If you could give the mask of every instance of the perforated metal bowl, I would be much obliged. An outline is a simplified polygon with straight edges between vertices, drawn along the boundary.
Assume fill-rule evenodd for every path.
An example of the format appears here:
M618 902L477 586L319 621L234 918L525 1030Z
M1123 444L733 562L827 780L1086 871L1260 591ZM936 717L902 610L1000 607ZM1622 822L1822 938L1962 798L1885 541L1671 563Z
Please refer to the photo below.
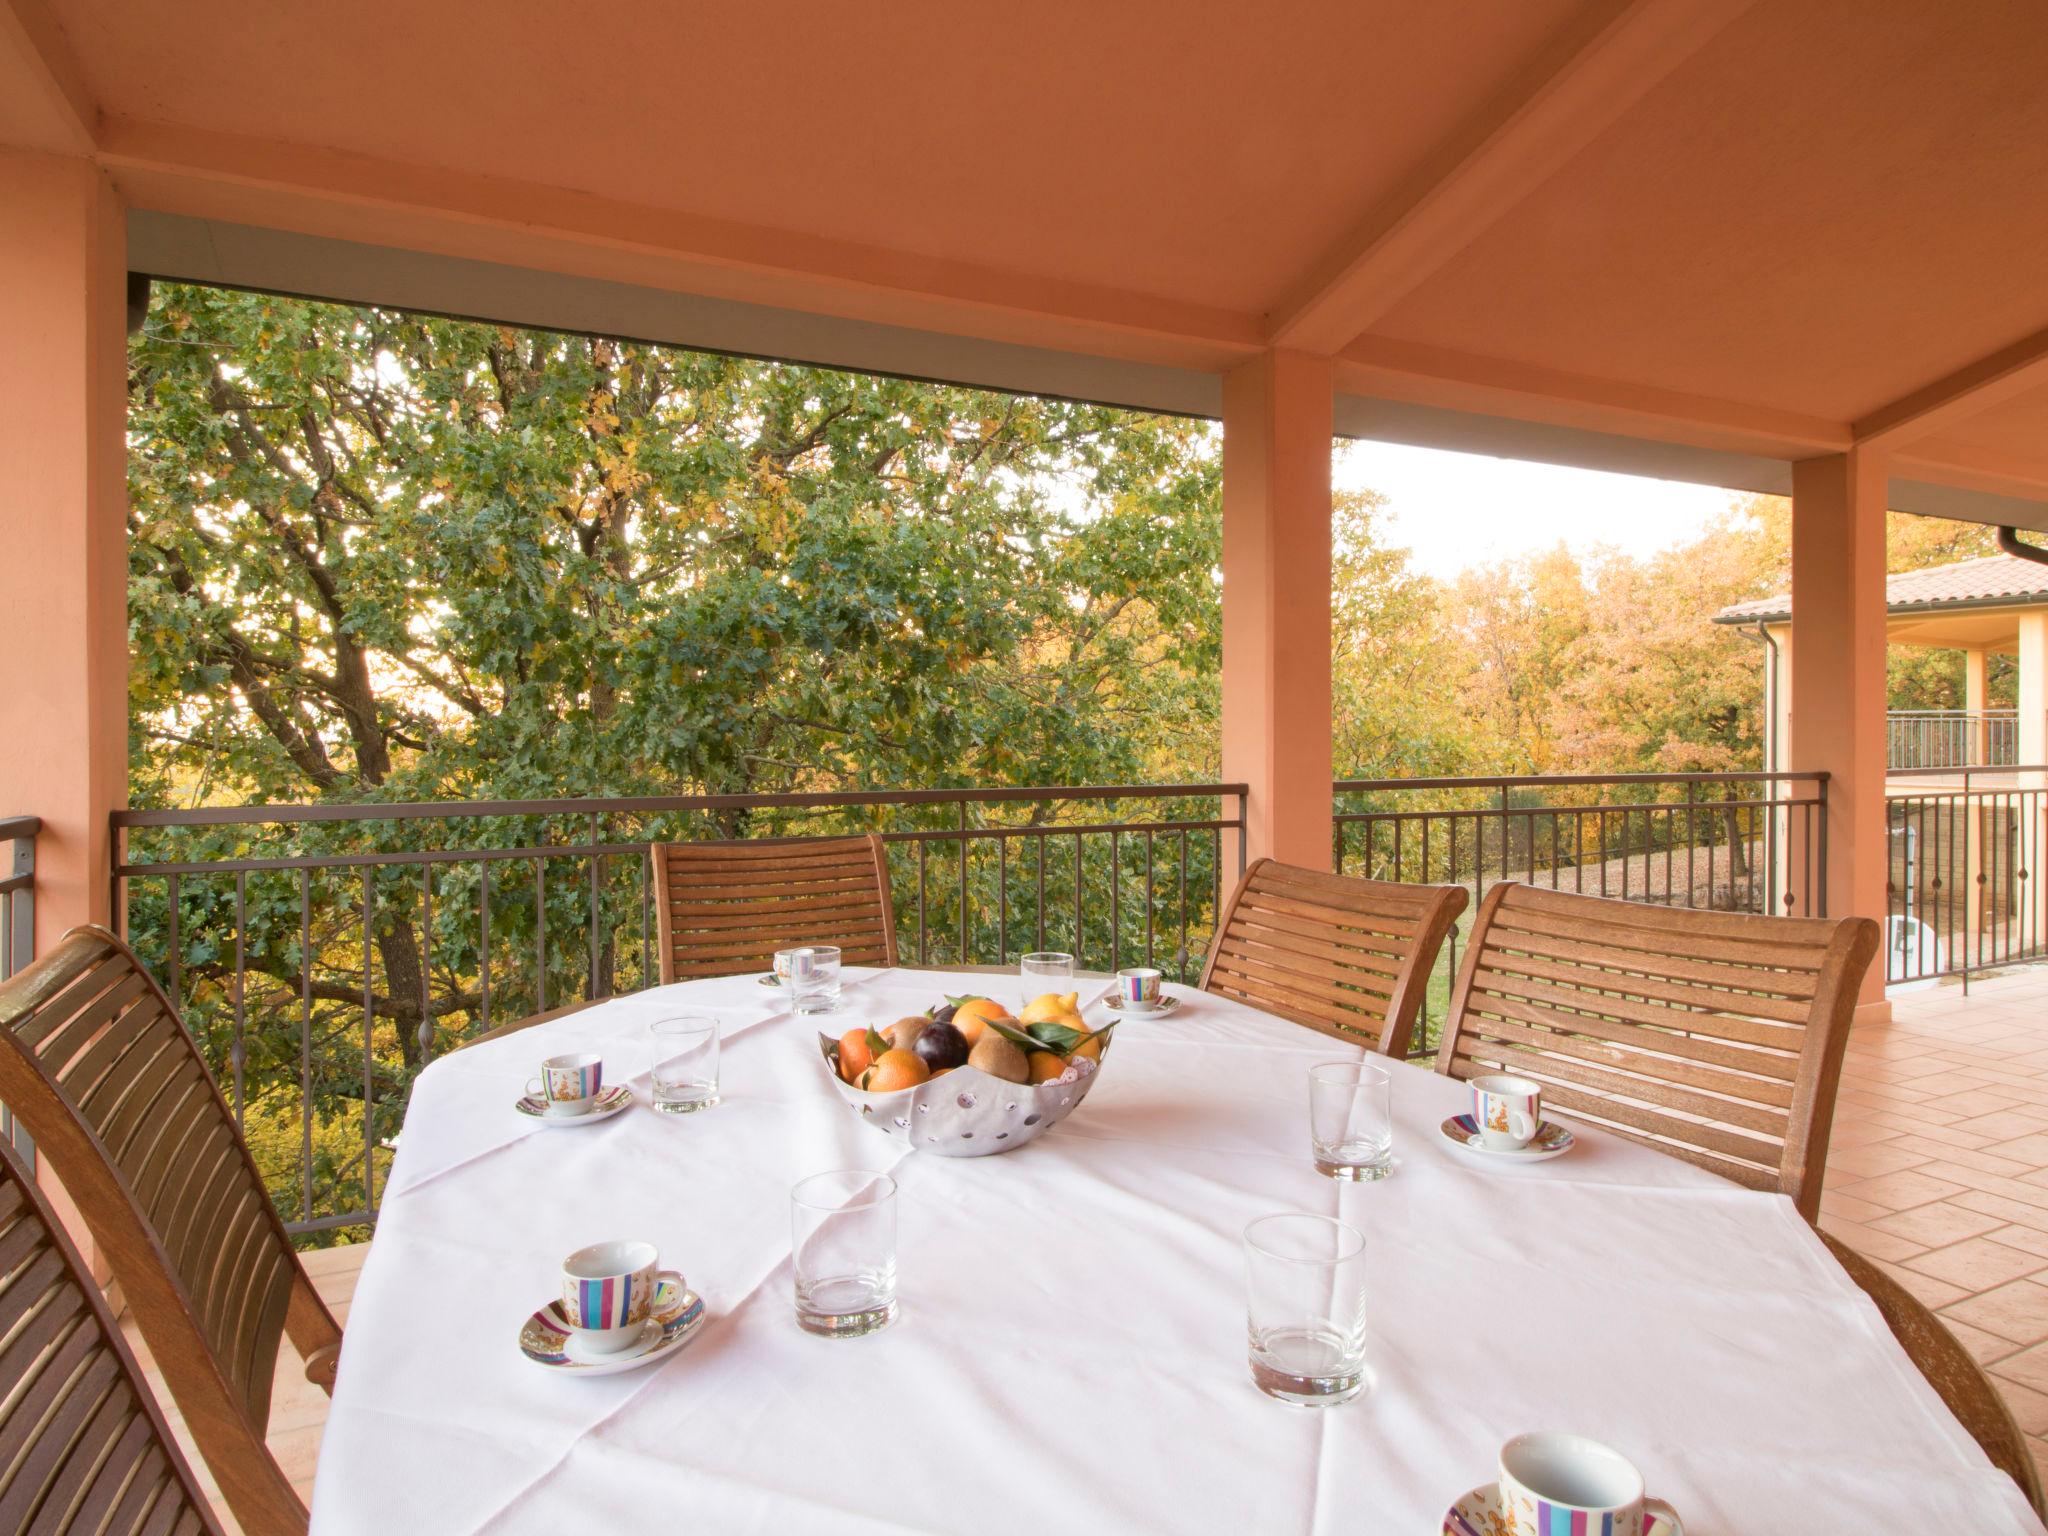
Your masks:
M1113 1044L1113 1030L1103 1032L1102 1062L1079 1057L1063 1078L1037 1085L1013 1084L966 1065L911 1088L885 1093L867 1093L845 1083L837 1073L831 1055L832 1037L819 1035L822 1066L842 1099L867 1124L920 1150L950 1157L975 1157L1007 1152L1037 1139L1079 1106L1100 1074Z

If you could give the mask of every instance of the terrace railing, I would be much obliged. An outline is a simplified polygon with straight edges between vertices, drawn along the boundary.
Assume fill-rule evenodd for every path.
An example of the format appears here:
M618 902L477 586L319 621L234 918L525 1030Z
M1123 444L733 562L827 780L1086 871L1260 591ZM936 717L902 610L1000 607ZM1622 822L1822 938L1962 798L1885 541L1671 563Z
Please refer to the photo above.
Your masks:
M1241 868L1245 785L1186 785L246 807L116 813L113 910L198 1037L295 1233L328 1233L373 1222L388 1153L413 1078L435 1054L482 1030L572 1001L634 991L655 984L657 964L647 851L650 841L879 831L888 844L901 950L908 964L1005 967L1031 949L1067 949L1088 970L1150 962L1189 982L1198 975L1215 913Z
M0 843L8 848L6 865L0 871L0 980L4 980L33 957L35 937L35 897L36 847L42 824L37 816L0 817Z
M1826 773L1755 772L1346 780L1335 783L1335 865L1338 871L1376 879L1460 884L1472 892L1472 904L1442 948L1414 1035L1416 1056L1432 1054L1473 911L1495 882L1513 880L1635 902L1736 911L1826 915Z
M1951 975L1964 977L2010 964L2048 959L2048 873L2041 862L2048 851L2048 765L2012 765L1997 768L1895 771L1888 775L1888 982L1900 983Z
M2017 710L1892 710L1887 714L1887 766L1896 770L1936 769L1969 766L2009 766L2017 762L2018 732Z

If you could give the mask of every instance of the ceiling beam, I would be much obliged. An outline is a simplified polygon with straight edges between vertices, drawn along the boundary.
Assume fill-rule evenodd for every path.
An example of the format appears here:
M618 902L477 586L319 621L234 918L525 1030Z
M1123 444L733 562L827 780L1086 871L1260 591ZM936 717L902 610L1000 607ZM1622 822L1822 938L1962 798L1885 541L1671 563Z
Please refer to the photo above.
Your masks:
M0 145L55 153L90 154L93 149L98 114L61 29L38 0L0 0Z
M1857 443L1890 446L1929 436L1958 421L2040 385L2048 385L2048 329L2043 329L1985 356L1853 422Z
M98 158L131 206L165 213L689 292L710 297L1164 365L1221 371L1261 348L1256 317L1093 284L1029 276L825 237L738 223L566 189L303 145L115 117L102 120Z
M1503 90L1463 123L1388 196L1371 209L1339 244L1303 275L1268 317L1267 336L1274 345L1327 353L1339 352L1614 122L1746 8L1754 0L1598 0L1526 65Z

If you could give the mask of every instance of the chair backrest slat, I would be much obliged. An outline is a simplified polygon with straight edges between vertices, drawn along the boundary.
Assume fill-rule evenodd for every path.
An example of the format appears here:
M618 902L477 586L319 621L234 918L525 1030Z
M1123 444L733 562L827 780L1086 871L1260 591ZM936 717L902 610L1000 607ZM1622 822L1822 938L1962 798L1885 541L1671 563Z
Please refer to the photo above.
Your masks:
M149 1536L153 1533L219 1533L220 1527L190 1472L108 1309L16 1152L0 1142L0 1523L10 1531L92 1532L99 1536Z
M287 1332L317 1380L329 1381L341 1333L307 1279L226 1103L174 1008L125 945L102 928L73 929L55 948L0 986L0 1095L52 1162L132 1305L138 1325L238 1521L253 1532L304 1529L306 1511L263 1443L276 1361Z
M1397 884L1339 876L1260 859L1247 870L1220 919L1201 982L1203 990L1232 997L1273 1014L1392 1055L1405 1055L1438 951L1467 898L1461 887Z
M1780 918L1646 906L1513 883L1495 885L1478 911L1439 1049L1438 1070L1460 1078L1507 1071L1541 1082L1545 1104L1753 1187L1787 1192L1811 1221L1816 1217L1839 1070L1859 987L1877 949L1877 926L1867 919Z
M767 970L777 949L808 943L838 945L845 965L894 966L896 949L888 870L882 839L870 836L651 845L652 875L660 934L660 978L664 982Z

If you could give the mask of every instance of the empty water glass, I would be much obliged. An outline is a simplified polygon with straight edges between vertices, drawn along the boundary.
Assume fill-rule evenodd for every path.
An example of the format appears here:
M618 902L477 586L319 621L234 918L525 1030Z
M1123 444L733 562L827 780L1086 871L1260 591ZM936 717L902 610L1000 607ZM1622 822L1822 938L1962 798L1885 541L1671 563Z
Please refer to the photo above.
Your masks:
M791 992L794 1011L800 1015L827 1013L838 1010L841 994L841 948L829 945L811 945L777 951L774 956L774 971Z
M885 1328L896 1319L896 1182L887 1175L857 1170L837 1170L806 1177L791 1189L794 1288L798 1324L807 1331L827 1337L856 1337Z
M1318 1172L1348 1182L1384 1179L1392 1170L1391 1074L1383 1067L1367 1061L1322 1063L1309 1069L1309 1106L1313 1161Z
M1328 1406L1356 1397L1365 1386L1366 1340L1365 1238L1355 1227L1330 1217L1289 1213L1260 1217L1245 1228L1243 1240L1247 1271L1249 1361L1253 1382L1268 1395L1299 1406Z
M716 1018L705 1015L679 1015L654 1019L648 1024L651 1043L650 1081L652 1105L659 1112L674 1114L688 1113L715 1106L719 1101L719 1025Z
M1023 1002L1026 1006L1037 997L1049 993L1064 994L1070 990L1075 966L1074 955L1062 952L1032 952L1024 955L1019 963L1023 987Z

